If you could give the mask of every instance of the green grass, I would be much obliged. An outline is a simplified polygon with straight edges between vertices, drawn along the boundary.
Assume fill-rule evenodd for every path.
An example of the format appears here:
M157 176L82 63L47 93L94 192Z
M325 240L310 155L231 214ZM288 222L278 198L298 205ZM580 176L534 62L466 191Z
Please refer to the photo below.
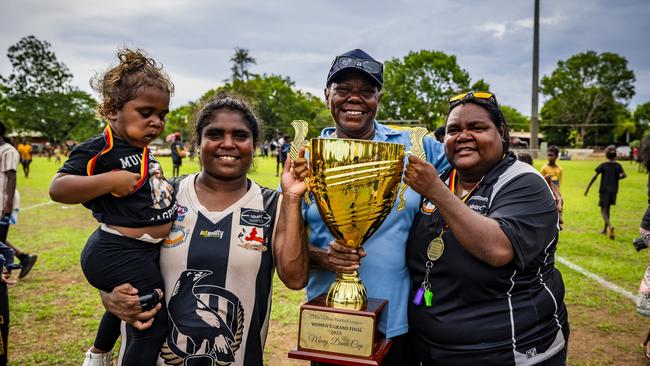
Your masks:
M79 205L50 204L21 211L18 224L10 229L9 240L25 250L40 255L32 274L10 289L11 328L10 335L10 365L79 365L86 350L92 343L97 325L103 311L97 291L86 283L79 266L79 254L88 236L97 227L88 210ZM598 206L598 181L594 185L588 197L582 195L599 161L561 161L566 176L561 190L565 200L564 216L565 224L560 236L558 254L594 273L634 293L648 261L647 253L637 253L630 242L637 236L641 218L647 206L646 174L637 172L636 166L621 161L629 177L621 182L617 205L612 208L612 218L618 237L613 241L598 233L603 228ZM648 321L635 315L633 303L559 264L566 286L566 301L569 307L572 332L569 365L643 364L640 358L628 362L625 357L636 357L641 336L648 328ZM287 365L286 352L295 346L299 305L304 299L304 292L287 290L276 278L274 285L272 316L265 356L267 364ZM50 201L46 191L58 165L38 156L33 162L31 176L27 179L18 171L18 188L21 194L21 208ZM275 175L275 159L257 158L251 178L262 185L277 189L278 179ZM190 162L186 159L181 169L182 175L199 170L197 162ZM166 172L171 172L171 158L163 157L161 161ZM537 160L535 165L539 168L543 162Z

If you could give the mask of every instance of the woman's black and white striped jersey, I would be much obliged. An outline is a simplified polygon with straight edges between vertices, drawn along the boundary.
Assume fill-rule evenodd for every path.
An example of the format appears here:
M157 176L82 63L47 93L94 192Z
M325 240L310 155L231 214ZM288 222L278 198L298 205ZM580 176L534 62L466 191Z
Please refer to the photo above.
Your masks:
M272 242L280 201L279 193L251 182L248 192L229 208L221 212L210 212L198 201L194 185L197 173L181 180L177 189L178 214L168 238L163 242L161 250L161 271L164 277L170 324L170 332L161 354L163 364L238 365L263 365L263 350L267 332L271 302L271 288L274 269Z

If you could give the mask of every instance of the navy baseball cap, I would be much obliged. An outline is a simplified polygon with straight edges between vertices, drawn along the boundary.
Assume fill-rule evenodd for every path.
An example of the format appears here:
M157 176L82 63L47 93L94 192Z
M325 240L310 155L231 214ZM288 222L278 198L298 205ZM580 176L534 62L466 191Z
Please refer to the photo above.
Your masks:
M360 73L368 76L372 82L381 89L383 85L383 64L377 61L361 49L354 49L336 57L333 62L329 71L326 85L330 85L333 80L340 75L347 73L354 72Z

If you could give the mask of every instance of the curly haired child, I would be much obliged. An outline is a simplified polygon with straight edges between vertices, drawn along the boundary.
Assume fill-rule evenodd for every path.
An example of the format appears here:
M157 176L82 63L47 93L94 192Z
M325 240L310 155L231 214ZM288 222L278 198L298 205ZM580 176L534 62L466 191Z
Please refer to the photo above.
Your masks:
M160 242L168 234L176 214L177 206L172 187L164 179L160 165L149 151L148 144L160 136L164 129L170 99L174 86L159 65L142 51L125 48L118 51L119 64L91 80L91 85L102 97L97 114L107 122L104 132L91 138L74 147L70 156L51 183L50 196L54 201L71 204L81 203L92 211L100 226L89 238L81 254L81 267L89 283L102 291L110 291L119 284L130 283L140 291L143 310L157 305L163 283L159 268ZM125 365L154 365L167 332L167 314L162 303L151 328L141 331L128 324L125 350L123 361ZM106 312L101 321L93 347L85 355L84 366L106 366L111 364L113 347L120 333L120 320L113 314Z

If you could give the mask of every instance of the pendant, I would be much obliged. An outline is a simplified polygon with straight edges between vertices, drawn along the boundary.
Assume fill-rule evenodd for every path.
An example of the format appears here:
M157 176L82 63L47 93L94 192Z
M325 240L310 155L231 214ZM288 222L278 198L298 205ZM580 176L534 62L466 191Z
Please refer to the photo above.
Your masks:
M433 293L429 290L431 289L426 289L424 293L425 306L430 307L432 306Z
M435 261L439 259L442 255L444 251L444 242L442 238L443 233L433 239L429 244L427 251L427 256L430 261Z
M423 287L420 287L416 292L416 293L412 301L414 305L421 305L423 300L424 294L425 291Z

